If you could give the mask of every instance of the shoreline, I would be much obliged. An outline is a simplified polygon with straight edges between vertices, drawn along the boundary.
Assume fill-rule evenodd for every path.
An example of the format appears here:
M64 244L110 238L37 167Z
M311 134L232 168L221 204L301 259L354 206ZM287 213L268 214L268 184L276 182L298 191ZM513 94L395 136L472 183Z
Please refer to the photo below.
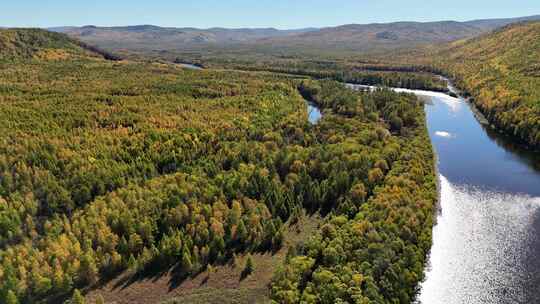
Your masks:
M474 101L475 100L470 93L465 90L459 89L452 84L455 83L455 79L445 76L441 74L437 74L437 75L448 82L450 91L458 96L466 102L476 118L479 123L486 128L487 128L503 137L504 140L511 141L511 143L516 145L525 150L533 152L540 152L540 147L532 145L525 140L519 137L512 134L507 130L497 125L497 122L489 120L486 116L484 112L478 107Z

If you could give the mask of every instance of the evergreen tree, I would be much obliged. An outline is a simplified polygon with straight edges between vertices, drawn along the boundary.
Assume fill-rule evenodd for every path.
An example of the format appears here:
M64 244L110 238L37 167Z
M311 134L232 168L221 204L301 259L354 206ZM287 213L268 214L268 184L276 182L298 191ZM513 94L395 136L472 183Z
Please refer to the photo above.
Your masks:
M85 304L85 299L84 297L79 290L80 289L75 289L72 297L70 301L70 304Z
M191 272L193 269L193 265L191 260L191 256L190 252L186 249L184 249L182 255L182 262L181 260L182 265L182 269L187 273L191 273Z
M236 235L236 239L242 244L246 242L248 237L248 232L245 225L243 220L241 219L240 219Z
M251 256L248 256L246 263L241 275L242 278L246 278L248 276L253 273L254 269L254 264Z
M127 263L127 268L132 271L135 271L137 269L138 265L137 261L133 255L134 254L130 254L129 259Z
M95 304L105 304L105 301L102 295L100 294L96 297Z
M6 298L6 304L19 304L19 301L15 293L11 290L10 289L7 293Z
M94 284L98 281L99 275L97 266L93 257L91 253L85 253L81 259L81 265L80 272L81 280L86 284Z

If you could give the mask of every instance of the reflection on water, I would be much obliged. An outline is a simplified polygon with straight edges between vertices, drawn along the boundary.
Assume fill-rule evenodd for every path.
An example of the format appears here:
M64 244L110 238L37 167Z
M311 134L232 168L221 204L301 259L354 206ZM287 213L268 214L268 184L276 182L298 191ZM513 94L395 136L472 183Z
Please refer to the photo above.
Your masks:
M524 148L522 143L517 142L506 135L498 132L488 127L482 126L485 131L491 140L505 150L513 153L517 157L524 163L531 167L536 171L540 171L540 152L536 151L529 150Z
M179 63L177 64L185 68L195 70L200 70L204 69L200 66L188 63Z
M322 118L322 114L317 106L311 102L307 102L308 119L310 123L315 124Z
M532 285L534 278L538 279L538 274L530 271L540 268L540 259L530 259L531 255L537 256L538 252L530 249L538 248L540 241L537 232L540 209L540 198L534 198L524 195L499 193L465 185L458 186L450 183L445 177L441 175L441 212L438 216L437 224L433 230L433 246L431 250L430 263L426 272L426 281L422 284L419 302L427 304L468 303L538 303L540 296Z
M433 230L433 241L425 280L422 284L418 301L423 304L486 303L540 303L540 154L525 150L510 139L495 132L480 123L467 103L462 99L451 97L442 93L402 89L392 89L399 92L413 93L432 100L426 103L427 126L438 157L441 187L440 213L437 217L437 223ZM347 85L354 89L374 89L366 86Z
M418 301L424 304L456 303L540 303L540 294L537 290L540 285L540 172L538 168L540 161L539 155L523 149L508 139L479 124L465 100L436 95L431 95L432 103L426 106L428 129L438 156L438 165L441 176L441 212L438 216L437 223L433 230L433 244L426 273L426 280L422 284ZM424 97L426 92L420 92Z
M540 171L535 168L540 162L540 155L522 149L509 140L479 124L469 106L465 101L451 97L437 96L432 98L433 104L426 106L428 127L432 141L438 155L440 172L455 184L464 184L483 188L488 190L512 193L521 193L533 196L540 196Z

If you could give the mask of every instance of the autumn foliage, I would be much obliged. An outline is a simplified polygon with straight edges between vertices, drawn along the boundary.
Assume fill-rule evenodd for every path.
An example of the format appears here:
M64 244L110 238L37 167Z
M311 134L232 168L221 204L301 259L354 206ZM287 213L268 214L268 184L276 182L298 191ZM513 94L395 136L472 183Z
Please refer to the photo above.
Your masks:
M302 301L323 303L375 301L391 303L413 299L430 244L433 207L436 197L433 157L426 131L422 106L415 96L382 90L371 92L352 92L337 82L304 80L276 74L233 71L192 71L172 65L106 61L98 56L11 56L0 59L0 196L0 303L32 303L59 296L82 300L80 290L123 272L138 274L178 267L185 277L196 274L209 265L220 265L239 252L271 251L282 246L285 223L301 209L328 215L320 233L304 242L277 273L271 288L274 301L293 303ZM315 126L308 122L304 96L310 98L323 109L324 118ZM62 45L44 44L41 54L61 54Z

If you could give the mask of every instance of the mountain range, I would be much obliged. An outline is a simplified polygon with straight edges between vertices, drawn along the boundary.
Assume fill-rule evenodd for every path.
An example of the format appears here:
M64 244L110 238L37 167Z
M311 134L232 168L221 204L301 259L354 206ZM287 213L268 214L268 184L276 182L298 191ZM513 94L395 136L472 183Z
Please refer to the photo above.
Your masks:
M501 19L490 19L461 22L453 21L425 22L406 22L359 24L351 24L334 27L318 28L309 28L293 30L280 30L273 28L245 28L239 29L213 28L207 29L162 27L151 25L143 25L116 27L102 27L94 26L49 28L49 30L61 32L90 44L110 50L176 50L204 48L211 46L250 45L280 47L306 47L325 48L329 47L359 51L400 48L421 44L438 43L473 37L512 23L535 20L540 20L540 15L525 17Z
M60 32L89 43L113 49L122 48L138 48L157 47L165 49L188 47L196 45L213 44L220 44L243 43L257 41L261 39L269 38L293 36L309 32L319 30L314 28L310 28L295 30L280 30L272 28L246 28L238 29L216 28L205 29L189 28L180 28L162 27L151 25L142 25L115 27L99 27L90 25L81 27L63 27L49 28L50 31Z

